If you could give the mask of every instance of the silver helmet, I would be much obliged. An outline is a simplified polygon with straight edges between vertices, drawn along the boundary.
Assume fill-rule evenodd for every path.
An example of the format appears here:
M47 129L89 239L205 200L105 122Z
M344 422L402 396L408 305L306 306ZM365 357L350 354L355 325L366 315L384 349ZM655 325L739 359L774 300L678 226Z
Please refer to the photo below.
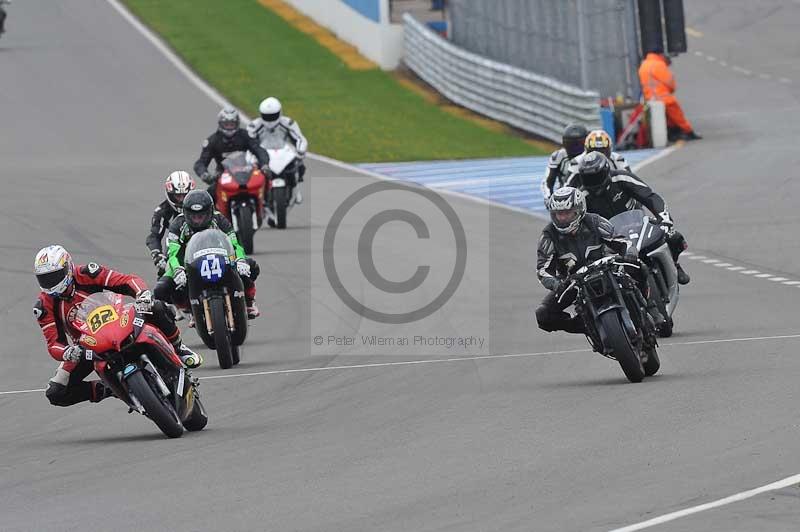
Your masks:
M586 214L586 203L584 195L581 191L573 187L561 187L554 192L550 197L548 203L548 208L553 225L561 234L571 234L577 231Z

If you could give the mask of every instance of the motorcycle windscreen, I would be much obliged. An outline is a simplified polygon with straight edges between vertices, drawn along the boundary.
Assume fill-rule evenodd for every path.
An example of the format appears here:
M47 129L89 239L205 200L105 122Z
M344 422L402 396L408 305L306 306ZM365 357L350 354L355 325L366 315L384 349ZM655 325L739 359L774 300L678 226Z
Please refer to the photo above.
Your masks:
M227 235L217 229L211 228L194 234L187 245L184 258L186 264L197 270L203 280L212 283L216 283L223 279L226 270L231 262L235 260L235 253Z
M247 159L246 152L240 151L229 154L222 162L222 168L234 178L238 184L245 185L248 183L253 170L253 164Z
M94 311L108 306L115 307L121 304L123 296L109 291L102 291L91 295L78 305L68 318L76 328L81 328L80 326L86 324L88 317L93 315Z
M629 245L636 248L641 251L647 251L660 244L664 236L664 231L658 226L654 225L649 222L649 218L645 212L639 209L636 209L616 215L609 220L614 227L616 232L629 240Z

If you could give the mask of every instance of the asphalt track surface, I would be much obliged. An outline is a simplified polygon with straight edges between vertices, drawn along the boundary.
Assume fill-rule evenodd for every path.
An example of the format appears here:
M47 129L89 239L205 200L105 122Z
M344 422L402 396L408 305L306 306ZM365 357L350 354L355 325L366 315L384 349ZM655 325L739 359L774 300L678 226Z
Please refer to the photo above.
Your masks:
M360 318L333 293L322 269L322 238L333 211L349 194L374 181L330 164L311 163L307 203L291 213L290 231L262 231L257 238L262 316L253 326L241 366L223 373L207 350L201 390L211 418L206 431L167 441L146 418L128 414L118 400L63 409L49 406L41 392L0 394L0 528L5 531L58 531L102 527L137 530L611 530L798 474L798 337L720 342L716 340L797 335L797 289L691 261L692 283L682 294L675 337L663 342L661 374L638 385L627 384L615 363L589 353L581 337L539 332L530 313L544 293L534 279L534 252L542 221L458 198L447 198L466 230L469 255L463 280L451 301L430 317L409 325L382 324ZM154 279L143 239L163 174L192 163L218 109L105 2L32 0L13 4L0 48L3 183L0 324L0 392L43 388L57 366L46 354L30 310L36 291L30 265L39 246L62 241L80 261L96 260ZM696 252L798 280L796 140L800 6L788 2L690 2L688 23L704 33L690 45L752 72L779 72L793 83L763 80L687 55L675 62L680 98L706 140L686 146L642 172L667 198ZM435 211L419 211L431 227L431 244L400 223L387 224L374 239L376 269L389 279L407 279L425 257L432 268L426 283L444 282L455 248ZM657 526L655 530L792 530L799 519L795 486ZM363 281L356 253L346 245L375 211L393 206L425 210L425 199L392 190L353 210L337 239L336 261L344 284L365 303L393 311L425 302L435 286L395 300ZM481 349L359 346L361 334L381 336L435 335L488 337ZM358 337L354 346L313 345L316 336ZM362 367L292 372L281 371L349 365ZM541 354L487 359L487 354Z

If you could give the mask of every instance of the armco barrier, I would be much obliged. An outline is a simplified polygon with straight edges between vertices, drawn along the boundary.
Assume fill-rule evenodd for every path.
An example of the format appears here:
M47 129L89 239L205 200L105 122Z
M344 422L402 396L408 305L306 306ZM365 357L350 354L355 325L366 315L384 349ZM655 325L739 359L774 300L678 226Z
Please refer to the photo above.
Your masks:
M404 46L404 62L417 75L449 99L456 103L479 113L559 143L564 127L570 123L581 123L590 129L601 128L598 93L582 89L505 64L490 60L459 48L437 35L407 13L403 18L405 27Z

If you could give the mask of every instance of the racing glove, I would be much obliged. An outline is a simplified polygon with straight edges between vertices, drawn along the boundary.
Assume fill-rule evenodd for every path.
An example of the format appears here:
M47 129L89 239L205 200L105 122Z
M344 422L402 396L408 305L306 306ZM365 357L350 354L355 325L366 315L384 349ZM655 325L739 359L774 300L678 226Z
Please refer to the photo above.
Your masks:
M209 185L213 184L215 177L214 175L207 171L206 171L201 174L200 179L205 183Z
M180 267L175 270L173 277L174 283L175 281L176 288L181 288L185 286L187 282L187 278L184 267Z
M143 290L138 294L134 303L134 307L138 313L148 314L152 314L153 302L153 298L152 294L150 290Z
M167 257L159 250L151 250L151 257L155 266L157 267L160 272L165 271L167 266Z
M268 177L270 174L270 170L268 162L267 164L262 165L260 168L260 170L265 177Z
M78 345L71 345L66 347L62 356L62 360L66 362L79 362L83 357L85 352L84 348Z
M660 216L660 224L669 228L673 227L674 223L671 218L670 214L666 210L658 214L659 218Z
M236 262L237 271L240 276L248 277L249 278L251 274L251 270L250 266L245 259L238 259Z

